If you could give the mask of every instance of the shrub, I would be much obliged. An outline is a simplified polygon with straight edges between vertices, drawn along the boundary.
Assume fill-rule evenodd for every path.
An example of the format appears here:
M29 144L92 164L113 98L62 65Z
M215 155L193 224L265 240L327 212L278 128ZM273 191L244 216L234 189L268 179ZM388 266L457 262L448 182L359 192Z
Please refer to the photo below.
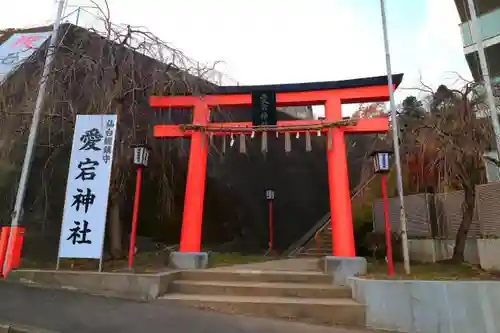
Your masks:
M386 247L385 234L378 232L372 232L368 233L365 239L366 247L370 250L372 258L376 260L384 259L386 255ZM391 235L391 240L393 252L393 261L402 261L401 238L399 234L392 232Z

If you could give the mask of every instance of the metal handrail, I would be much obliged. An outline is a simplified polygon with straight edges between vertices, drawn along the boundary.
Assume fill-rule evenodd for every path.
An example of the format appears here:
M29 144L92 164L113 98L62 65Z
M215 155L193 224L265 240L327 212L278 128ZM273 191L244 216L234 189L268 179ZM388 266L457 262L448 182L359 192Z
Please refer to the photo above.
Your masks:
M318 235L329 225L331 221L331 217L330 213L328 213L320 219L307 233L296 242L289 247L285 253L288 253L288 257L294 256L298 252L308 243L314 238ZM366 182L359 187L355 189L353 194L351 196L351 200L355 199L371 182L376 176L375 172Z
M316 231L320 228L325 225L327 225L330 220L330 213L327 213L327 214L317 221L317 223L306 233L296 242L291 245L285 252L289 256L294 256L297 251L301 249L301 247L309 242L314 235Z

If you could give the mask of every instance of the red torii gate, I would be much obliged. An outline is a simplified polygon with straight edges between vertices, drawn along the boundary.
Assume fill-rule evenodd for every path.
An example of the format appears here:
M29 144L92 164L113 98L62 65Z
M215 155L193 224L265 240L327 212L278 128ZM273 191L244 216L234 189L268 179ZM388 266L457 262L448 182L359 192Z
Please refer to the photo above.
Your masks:
M191 137L191 141L179 252L190 253L200 252L202 231L202 224L207 158L208 154L208 131L214 135L222 135L235 134L235 129L247 134L256 129L251 122L227 123L209 123L210 108L217 106L250 106L252 102L252 91L274 91L276 95L276 106L282 106L325 105L325 120L304 120L278 121L277 126L269 127L272 131L293 133L313 131L330 132L328 138L332 140L327 146L328 179L329 185L332 232L333 255L341 257L355 257L355 248L345 142L345 133L386 133L388 129L388 117L357 120L355 124L331 128L335 123L343 121L341 109L342 103L382 102L389 99L388 81L386 76L350 80L293 84L254 86L242 86L218 87L213 94L201 96L151 96L149 101L152 108L193 108L193 119L192 126L180 125L154 125L154 136L160 138ZM402 80L403 74L393 75L394 88L398 87ZM289 129L279 130L285 126ZM291 130L290 126L298 128Z

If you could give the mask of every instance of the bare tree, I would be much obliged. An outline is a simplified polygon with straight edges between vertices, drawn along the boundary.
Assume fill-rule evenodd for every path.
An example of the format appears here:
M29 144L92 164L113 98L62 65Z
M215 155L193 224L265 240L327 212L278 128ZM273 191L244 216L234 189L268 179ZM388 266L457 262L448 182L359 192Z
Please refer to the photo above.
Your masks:
M148 96L183 93L200 94L214 88L215 65L204 66L186 56L179 50L165 42L144 28L113 25L109 7L105 1L103 7L95 6L100 10L103 30L88 30L67 24L61 26L55 65L49 77L49 88L43 111L35 160L35 170L31 176L27 204L37 220L41 220L45 229L48 220L61 219L62 203L54 203L54 196L59 197L65 182L56 183L58 173L65 174L76 114L95 114L116 113L119 117L111 184L108 223L108 236L111 256L116 259L123 256L124 237L122 213L125 209L127 180L131 178L130 145L140 142L151 143L155 157L152 167L160 170L154 175L158 190L157 200L162 201L162 214L167 219L175 208L175 183L173 175L178 166L172 156L182 149L182 141L170 142L152 140L151 126L159 117L148 109ZM0 122L2 129L0 134L1 182L11 198L15 189L14 180L24 149L36 92L36 84L41 72L44 51L40 50L29 60L21 65L0 88ZM162 122L173 122L174 111L164 112ZM55 195L56 187L59 192Z
M407 155L424 155L429 158L426 167L438 173L440 183L436 185L442 190L461 189L464 193L464 199L462 209L462 220L456 236L456 243L453 255L453 261L460 262L464 261L464 253L467 235L473 221L476 199L476 185L481 184L485 179L483 154L492 148L492 131L487 118L477 117L477 112L484 112L485 108L481 96L477 96L475 84L469 83L461 90L454 90L442 85L432 94L430 108L417 123L413 124L410 135L405 136L405 146Z

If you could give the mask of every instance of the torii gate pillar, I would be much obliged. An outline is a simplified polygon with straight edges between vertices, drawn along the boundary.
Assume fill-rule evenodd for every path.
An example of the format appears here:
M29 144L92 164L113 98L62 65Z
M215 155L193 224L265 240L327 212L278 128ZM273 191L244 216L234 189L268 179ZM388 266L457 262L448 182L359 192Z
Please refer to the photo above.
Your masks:
M355 247L353 227L349 184L347 162L347 153L345 145L344 131L340 128L335 128L331 130L331 144L327 144L327 159L329 188L333 253L335 256L348 257L355 257ZM331 99L326 101L325 106L325 117L326 121L334 121L342 118L341 103L340 99Z
M200 252L201 248L202 231L203 209L206 178L206 170L208 154L208 142L206 133L198 131L191 134L191 138L187 177L183 216L183 222L181 232L179 252L184 252L193 253ZM208 124L209 114L209 108L203 103L198 103L194 105L193 114L193 123L203 125Z

